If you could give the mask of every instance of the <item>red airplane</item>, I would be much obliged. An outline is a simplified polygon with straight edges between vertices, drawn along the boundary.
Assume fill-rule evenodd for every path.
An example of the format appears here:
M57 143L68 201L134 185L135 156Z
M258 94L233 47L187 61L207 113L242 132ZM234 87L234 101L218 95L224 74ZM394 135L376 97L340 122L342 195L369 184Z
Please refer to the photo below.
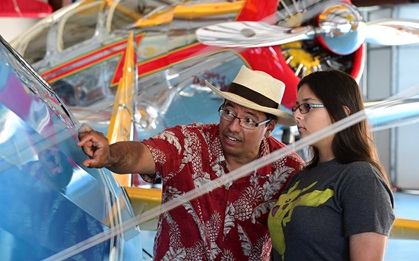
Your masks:
M212 122L219 120L216 111L221 101L204 86L205 79L222 88L226 88L242 65L267 72L284 82L287 87L282 103L285 110L289 110L295 103L296 93L295 87L300 77L313 71L331 68L343 70L357 78L361 76L365 54L362 40L344 54L340 54L324 41L330 38L314 35L311 39L287 38L287 43L249 48L210 46L197 41L196 32L201 27L210 26L223 22L260 21L277 26L293 26L295 32L305 27L318 28L319 20L328 21L333 13L330 8L334 6L341 11L343 4L350 4L350 1L325 0L305 1L273 1L253 0L225 1L186 1L174 4L166 2L147 0L140 2L132 0L110 1L85 0L77 2L58 10L11 42L12 46L46 79L79 120L106 131L110 118L116 87L122 75L125 50L129 33L134 30L137 47L135 51L138 76L138 94L135 99L137 110L134 111L140 139L153 135L166 127L195 121ZM344 37L338 39L337 46L346 46L351 39ZM352 19L358 19L357 9L353 8Z

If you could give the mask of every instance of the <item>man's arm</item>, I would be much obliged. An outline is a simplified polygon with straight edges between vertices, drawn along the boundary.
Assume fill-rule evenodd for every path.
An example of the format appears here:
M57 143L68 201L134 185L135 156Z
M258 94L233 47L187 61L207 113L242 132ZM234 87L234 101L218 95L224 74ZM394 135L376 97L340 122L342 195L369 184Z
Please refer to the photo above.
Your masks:
M79 136L79 141L76 146L82 147L85 154L89 156L90 159L84 160L83 165L90 168L100 168L105 167L116 173L130 173L155 174L155 164L151 153L147 146L140 142L134 141L127 141L119 142L109 145L108 139L100 132L95 131L90 128L80 129Z

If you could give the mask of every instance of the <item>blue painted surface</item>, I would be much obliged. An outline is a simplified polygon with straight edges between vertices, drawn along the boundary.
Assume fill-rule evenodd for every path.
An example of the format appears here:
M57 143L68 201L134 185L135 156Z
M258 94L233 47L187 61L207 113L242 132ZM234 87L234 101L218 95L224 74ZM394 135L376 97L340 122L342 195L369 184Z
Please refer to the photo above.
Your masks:
M98 241L93 245L86 244L86 240L108 231L116 225L126 221L134 216L130 203L124 191L108 170L88 169L82 167L81 162L88 157L76 146L78 122L46 84L0 36L0 260L63 260L86 260L99 261L108 260L129 261L142 259L140 232L134 228L125 231L123 235L118 235Z

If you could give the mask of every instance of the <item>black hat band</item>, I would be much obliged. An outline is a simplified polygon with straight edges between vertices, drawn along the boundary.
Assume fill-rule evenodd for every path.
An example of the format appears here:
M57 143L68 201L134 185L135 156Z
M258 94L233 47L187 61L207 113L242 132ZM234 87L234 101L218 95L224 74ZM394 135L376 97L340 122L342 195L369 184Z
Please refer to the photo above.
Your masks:
M277 109L278 109L279 105L278 103L257 92L250 89L243 85L232 82L228 88L228 92L233 93L251 101L256 103L261 106L266 107Z

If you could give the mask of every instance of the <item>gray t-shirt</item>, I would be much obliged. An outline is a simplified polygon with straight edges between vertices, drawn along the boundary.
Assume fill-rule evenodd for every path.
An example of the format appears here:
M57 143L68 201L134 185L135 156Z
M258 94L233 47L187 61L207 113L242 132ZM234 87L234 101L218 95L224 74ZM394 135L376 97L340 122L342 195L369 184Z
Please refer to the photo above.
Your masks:
M291 179L277 203L271 210L268 223L274 249L274 260L349 260L349 236L360 233L369 232L375 232L380 234L389 235L395 217L393 212L394 202L392 193L377 169L367 162L355 162L348 164L341 164L333 160L328 162L319 163L315 168L303 170Z

